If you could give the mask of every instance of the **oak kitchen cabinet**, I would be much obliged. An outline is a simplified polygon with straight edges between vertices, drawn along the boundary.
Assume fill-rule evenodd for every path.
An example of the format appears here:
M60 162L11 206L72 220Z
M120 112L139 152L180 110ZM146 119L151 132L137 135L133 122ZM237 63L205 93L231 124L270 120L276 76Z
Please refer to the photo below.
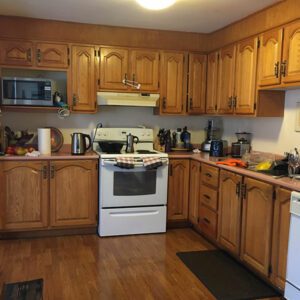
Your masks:
M214 241L216 240L217 234L218 212L218 196L219 174L219 168L206 164L201 164L201 171L200 192L199 217L199 227L201 232Z
M97 204L98 199L97 192L97 160L76 160L46 161L40 161L4 161L0 162L0 200L2 209L0 216L0 229L3 231L25 231L40 229L78 227L96 224Z
M190 53L189 56L188 80L188 97L187 110L188 114L204 114L205 112L206 83L207 63L207 56L202 54Z
M169 159L169 170L168 193L168 217L168 221L184 221L188 220L189 183L189 166L190 162L189 159Z
M189 220L194 226L198 227L199 225L199 220L198 216L200 197L200 187L201 167L201 163L193 160L190 163L190 175L189 196Z
M206 107L206 113L231 114L254 114L256 107L256 84L257 62L257 56L258 38L256 37L241 41L235 44L223 48L216 52L210 54L208 61L207 102Z
M273 205L273 185L259 181L251 178L244 177L243 196L242 231L241 238L241 259L258 271L266 276L269 275L272 229Z
M186 95L186 72L187 72L185 63L186 59L186 54L183 52L179 52L171 51L173 52L161 51L161 74L160 78L161 86L160 84L161 114L182 114L186 112L184 107Z
M68 44L60 43L35 42L31 41L7 40L0 40L0 65L7 65L27 67L47 68L60 69L67 69L69 66L69 48Z
M287 25L282 28L275 29L264 33L260 35L261 46L260 49L259 72L259 79L258 84L261 88L270 86L283 85L281 86L299 84L300 80L300 68L299 57L300 45L299 41L300 33L300 20Z
M241 227L242 205L241 193L242 181L242 176L225 170L221 170L220 173L219 198L219 213L218 236L218 242L229 251L235 255L239 256L240 250L240 239Z
M100 89L115 90L126 91L130 90L135 91L142 91L157 92L159 88L159 51L144 49L113 48L106 47L100 47ZM141 84L141 88L138 90L131 87L127 86L122 83L123 79L127 79Z
M276 198L274 210L273 232L272 245L272 268L271 279L274 285L275 285L284 291L285 285L287 261L288 245L290 222L290 201L291 191L281 188L277 188L276 193Z
M97 78L96 65L97 61L96 52L96 48L92 46L72 45L72 49L71 80L71 88L69 98L71 98L68 103L72 103L72 110L75 111L92 112L96 111L97 106L96 101L96 82Z

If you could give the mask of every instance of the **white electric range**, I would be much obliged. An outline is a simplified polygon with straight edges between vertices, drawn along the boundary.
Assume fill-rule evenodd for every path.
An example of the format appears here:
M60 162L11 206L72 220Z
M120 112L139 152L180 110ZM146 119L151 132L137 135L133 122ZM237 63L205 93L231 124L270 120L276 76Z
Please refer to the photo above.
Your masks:
M95 132L93 148L100 156L99 181L99 221L98 232L100 236L107 236L137 234L153 233L166 231L167 199L168 171L168 154L153 150L153 130L145 128L98 128ZM143 158L151 157L158 158L163 164L156 169L148 170L144 167ZM134 145L135 153L126 153L126 137L129 133L138 137L139 142ZM121 168L117 166L117 158L129 157L133 159L134 168L130 169ZM115 150L122 147L120 153L106 153L102 150Z

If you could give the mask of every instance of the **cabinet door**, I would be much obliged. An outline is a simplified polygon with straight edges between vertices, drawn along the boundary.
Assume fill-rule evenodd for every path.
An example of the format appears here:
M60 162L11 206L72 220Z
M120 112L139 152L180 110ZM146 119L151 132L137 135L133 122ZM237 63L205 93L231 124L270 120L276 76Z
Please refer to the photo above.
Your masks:
M206 85L206 80L207 60L207 56L199 54L193 54L193 53L189 55L189 74L188 79L189 77L188 90L188 114L201 114L205 113L205 107Z
M40 67L59 68L68 68L68 45L66 44L41 43L40 43L36 43L36 65Z
M100 48L101 55L100 66L100 89L119 90L126 90L129 88L122 83L123 79L133 80L129 78L128 69L128 49L108 48Z
M140 91L158 91L159 85L159 51L143 50L131 50L131 70L130 79L139 83L141 86Z
M288 245L290 222L290 201L291 191L280 188L277 191L277 195L275 203L274 214L273 234L272 253L272 270L271 279L274 284L281 289L284 290L285 286L286 275L287 259Z
M217 93L218 73L218 58L219 54L218 52L214 52L208 55L207 78L207 82L206 107L206 113L207 113L211 114L216 112L217 108Z
M96 78L95 67L96 63L95 58L95 48L90 46L73 46L72 49L72 105L73 103L72 110L77 111L96 111Z
M300 81L300 21L295 22L289 25L284 28L284 40L283 53L283 57L282 64L283 62L282 75L282 83L292 83Z
M8 230L38 229L46 227L48 223L47 213L48 203L48 167L47 162L36 161L34 162L24 162L19 161L15 162L1 162L1 175L0 188L1 192L0 196L2 216L1 225L1 229Z
M192 224L197 226L198 224L198 212L199 208L200 190L200 182L201 166L200 162L194 161L192 160L190 164L190 180L189 201L189 220Z
M69 161L52 161L50 164L50 224L54 227L59 226L63 227L67 226L90 225L96 224L96 209L98 201L97 180L97 160L71 160Z
M33 64L33 43L31 42L15 41L9 41L1 40L0 43L0 63L6 65L28 66L32 66Z
M257 60L258 38L251 38L246 40L242 41L237 44L236 61L235 88L235 95L236 99L234 99L235 112L238 114L253 114L255 110L256 86Z
M281 61L282 49L283 29L276 29L263 33L260 37L259 62L258 67L258 72L259 76L258 83L259 86L264 86L280 84L280 65Z
M183 95L184 73L184 53L174 52L162 52L161 69L161 108L162 113L166 113L177 114L183 113Z
M218 113L223 114L229 114L233 112L233 105L232 101L234 92L235 64L236 46L232 45L221 49L219 57L218 68L218 77L217 100L217 107Z
M242 180L242 176L236 174L228 171L221 170L220 175L219 200L219 220L218 239L219 243L234 254L239 255L240 247L240 240L241 218L242 201L240 195L241 186Z
M189 159L170 159L169 173L168 194L168 220L188 220L188 208L189 186Z
M241 259L263 274L268 277L270 260L271 240L273 207L273 201L272 197L273 193L273 186L269 184L249 178L245 178L246 190L243 202L242 230Z

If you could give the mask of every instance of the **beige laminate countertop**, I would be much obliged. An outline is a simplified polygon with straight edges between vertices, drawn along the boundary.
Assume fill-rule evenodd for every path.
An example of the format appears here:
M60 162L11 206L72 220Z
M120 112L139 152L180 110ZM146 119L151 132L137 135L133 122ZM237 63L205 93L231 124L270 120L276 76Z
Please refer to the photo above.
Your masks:
M172 152L168 154L170 159L180 159L190 159L198 161L205 163L230 171L246 176L276 185L282 187L292 190L300 192L300 180L294 179L288 177L284 177L276 179L271 176L261 173L249 170L243 168L227 166L223 165L217 165L216 162L225 158L210 157L208 153L203 153L195 154L191 152L180 152L176 153Z

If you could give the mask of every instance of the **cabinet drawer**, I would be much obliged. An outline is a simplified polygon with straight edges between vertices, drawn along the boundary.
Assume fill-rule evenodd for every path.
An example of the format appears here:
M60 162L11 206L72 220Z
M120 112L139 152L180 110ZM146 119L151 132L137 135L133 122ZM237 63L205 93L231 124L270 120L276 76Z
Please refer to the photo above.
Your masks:
M217 199L217 190L211 188L204 185L201 185L200 194L200 198L201 204L203 204L214 210L217 210L217 204L218 206Z
M199 214L200 228L202 231L204 233L209 236L213 237L215 240L217 233L217 214L208 208L202 205L200 205Z
M202 164L201 180L202 182L210 185L217 188L218 186L219 175L219 171L218 168L204 164Z

